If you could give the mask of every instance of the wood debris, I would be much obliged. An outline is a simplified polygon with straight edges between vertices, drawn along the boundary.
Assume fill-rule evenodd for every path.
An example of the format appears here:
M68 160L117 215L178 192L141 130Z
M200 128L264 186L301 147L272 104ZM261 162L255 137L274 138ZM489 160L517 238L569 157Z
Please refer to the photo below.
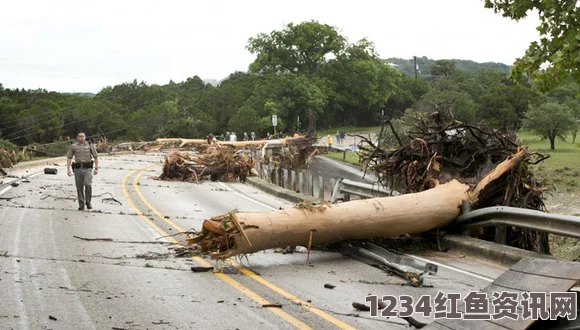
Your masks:
M250 176L252 168L255 166L255 160L245 152L232 149L234 148L213 146L205 149L203 153L197 154L186 152L175 151L170 153L166 156L162 174L157 178L161 180L196 182L208 178L214 181L226 181L228 182L237 180L244 182L246 177Z
M495 206L507 206L546 211L541 194L547 190L534 176L529 169L529 165L540 163L549 157L523 148L515 132L495 129L484 123L473 125L455 120L452 113L445 108L430 114L416 116L408 128L400 132L395 131L390 122L385 120L379 135L392 134L395 147L390 148L379 145L361 135L361 162L375 173L382 185L406 194L425 191L455 180L481 192L478 200L468 200L473 210L480 208ZM527 229L508 228L508 245L543 253L549 253L547 234L535 232ZM523 152L524 155L493 177L488 175L502 161ZM493 240L495 233L495 226L472 232L475 237Z
M17 164L19 160L17 155L15 151L14 150L10 151L7 151L1 148L0 149L0 169L5 168L7 169L12 168ZM7 174L2 174L5 175Z
M529 151L516 142L513 135L489 129L484 126L471 126L452 120L447 122L439 112L418 120L419 133L408 132L408 142L393 150L382 149L367 141L368 149L363 158L384 182L389 182L403 194L396 196L358 200L332 205L324 205L313 208L303 204L292 209L257 212L232 212L204 220L202 232L187 234L187 242L213 258L222 259L241 254L246 254L277 247L328 243L342 241L417 234L450 225L461 213L463 201L469 202L473 209L490 206L518 203L522 206L541 207L541 190L525 188L524 183L533 188L539 185L528 170L527 166L537 154Z

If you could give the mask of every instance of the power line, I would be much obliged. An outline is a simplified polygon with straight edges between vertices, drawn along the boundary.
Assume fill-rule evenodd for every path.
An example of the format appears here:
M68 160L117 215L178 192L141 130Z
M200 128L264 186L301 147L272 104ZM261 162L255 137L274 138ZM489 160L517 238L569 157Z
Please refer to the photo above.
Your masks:
M14 132L2 137L3 139L7 139L8 141L12 141L30 136L37 134L38 133L30 133L25 135L19 136L15 136L17 135L28 130L29 129L21 129L21 130ZM81 122L89 120L97 117L101 114L97 113L95 115L75 121L63 124L62 128ZM143 107L154 103L164 99L165 98L157 98L143 103L135 105L138 107ZM59 127L55 127L44 130L45 132L56 129Z
M50 143L40 144L37 145L41 146L46 146L61 143L69 143L75 140L76 139L67 139L69 140L55 141ZM60 154L55 154L50 152L39 150L33 150L36 152L41 152L47 155L52 156L60 156ZM124 127L119 129L103 133L102 134L103 136L104 135L121 131L128 129L126 128L128 127ZM95 135L86 136L86 140L94 137L101 136L101 134L95 134ZM19 148L25 146L18 146Z
M137 93L142 91L140 90L132 90L132 91L125 94L109 98L110 99L99 99L97 100L108 101L112 101L123 98L133 96L133 94L139 94ZM3 122L5 123L3 124L15 122L33 117L40 117L50 115L46 112L44 112L39 114L33 115L31 115ZM78 110L78 106L74 105L75 106L70 106L61 108L61 110L65 110L66 111L60 115L67 115L74 112L74 111ZM17 124L7 127L2 128L5 129L16 127L21 125ZM30 109L31 108L27 108L26 110ZM93 99L88 99L91 100Z

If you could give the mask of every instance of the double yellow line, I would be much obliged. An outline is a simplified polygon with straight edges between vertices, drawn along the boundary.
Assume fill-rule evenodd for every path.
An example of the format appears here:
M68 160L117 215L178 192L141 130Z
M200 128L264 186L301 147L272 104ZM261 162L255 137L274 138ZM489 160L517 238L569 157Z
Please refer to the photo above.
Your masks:
M147 201L138 187L139 180L145 171L159 164L154 164L144 168L132 171L125 176L122 181L122 191L125 198L129 204L145 222L160 234L176 245L181 246L181 244L144 215L134 203L128 193L126 184L128 179L135 173L141 171L133 180L133 188L141 201L148 208L160 219L179 232L186 232L182 228L166 218ZM302 307L336 326L340 329L354 330L355 328L317 308L269 282L229 258L228 261L243 274ZM266 305L271 303L259 295L244 286L226 274L220 273L212 273L217 277L259 304ZM277 307L268 308L268 310L299 329L312 329L311 327ZM211 267L212 265L202 258L197 256L192 257L200 266Z

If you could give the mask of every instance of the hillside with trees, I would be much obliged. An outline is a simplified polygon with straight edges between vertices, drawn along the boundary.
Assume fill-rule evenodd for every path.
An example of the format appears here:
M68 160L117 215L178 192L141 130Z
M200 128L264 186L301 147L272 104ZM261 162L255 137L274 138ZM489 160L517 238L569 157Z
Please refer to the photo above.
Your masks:
M510 66L502 63L491 62L479 63L471 60L453 59L445 59L454 62L457 69L463 71L473 72L481 70L497 70L506 74L510 74ZM398 69L403 74L415 77L415 59L413 58L408 59L396 58L388 58L383 61L396 65L394 67ZM431 67L436 64L438 60L430 59L427 57L424 56L416 58L417 68L418 66L417 76L429 76L433 75Z
M516 82L509 77L509 66L496 63L477 63L467 60L432 60L425 57L416 59L423 73L415 79L412 59L381 59L370 40L349 41L334 27L314 21L296 24L288 24L284 29L256 35L248 39L247 50L256 57L246 72L234 72L217 85L205 82L195 75L181 82L170 82L160 85L135 80L105 87L95 95L50 92L43 89L31 90L0 88L0 140L18 146L52 144L56 141L68 141L80 130L95 139L105 135L109 140L153 140L160 137L200 138L212 134L219 135L227 131L236 132L239 137L251 132L262 138L272 132L271 115L278 115L277 130L285 133L304 132L313 124L319 129L353 126L377 126L383 111L387 119L404 120L404 116L446 108L459 120L471 123L486 120L498 129L517 130L524 126L551 140L578 131L579 112L578 85L572 80L562 81L560 87L544 92L531 80ZM567 125L547 123L557 118ZM549 111L551 116L542 116L538 113ZM399 64L397 69L386 62ZM542 129L554 126L552 131Z

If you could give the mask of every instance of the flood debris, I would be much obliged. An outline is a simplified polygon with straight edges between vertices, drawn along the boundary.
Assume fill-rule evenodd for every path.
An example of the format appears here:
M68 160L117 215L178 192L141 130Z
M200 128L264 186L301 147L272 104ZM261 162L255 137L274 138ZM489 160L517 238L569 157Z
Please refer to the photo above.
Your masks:
M307 205L300 203L291 209L254 212L241 212L233 211L205 220L200 233L186 233L187 244L193 245L202 253L218 259L280 247L301 245L306 246L345 241L418 234L450 225L461 214L464 201L470 202L471 209L507 204L530 208L539 208L543 205L541 195L544 190L528 169L528 165L542 161L545 157L529 150L516 140L515 134L492 129L485 125L467 125L439 112L435 112L428 116L417 118L416 128L406 132L406 141L399 137L400 147L391 149L383 148L367 139L362 147L363 153L363 163L377 173L382 183L397 189L401 195L357 200L331 205Z
M262 153L262 162L266 164L275 163L279 166L298 168L303 166L311 160L317 150L313 145L316 141L315 137L309 135L275 140L245 141L232 142L226 141L217 141L212 138L204 139L190 139L170 138L158 139L158 143L180 143L180 147L188 146L193 148L196 152L180 151L175 151L168 154L165 158L165 162L162 174L157 179L163 180L197 182L207 179L214 181L236 181L244 182L247 177L258 174L255 168L256 160L251 155L253 150L261 149ZM265 147L273 147L276 151L266 156Z
M107 195L111 197L104 197L100 200L104 203L108 203L111 204L115 203L121 205L123 204L113 196L114 195L108 192L107 192L98 195L94 195L91 197L95 198L100 197Z
M0 149L0 170L3 169L4 168L8 169L9 168L13 168L18 162L18 157L15 151L16 150L7 151L1 148ZM3 175L7 175L5 171L3 170L2 170L3 174Z
M243 182L250 174L252 169L255 165L255 160L250 157L247 153L226 147L208 147L203 153L197 154L186 152L175 151L170 153L166 156L162 174L157 179L161 180L195 182L208 178L214 181L233 181L238 180Z
M15 199L16 199L24 197L23 195L18 195L16 196L0 196L0 200L12 201L10 200Z
M114 240L111 238L86 238L74 235L73 234L73 238L74 238L85 241L94 242L108 242L119 243L140 244L156 244L169 245L176 244L172 242L154 241L142 241L120 240Z
M213 271L214 267L209 267L197 266L193 266L192 268L191 266L191 271L197 273L202 272L206 272Z
M353 301L352 305L355 310L360 311L370 311L370 306L365 305L365 304L354 302Z
M435 264L419 262L409 258L404 258L374 244L363 242L358 246L344 243L341 250L342 254L349 257L398 276L405 280L411 285L417 287L421 286L430 287L433 285L423 277L426 274L433 274L437 273L438 268Z
M72 195L66 196L68 197L57 196L49 194L43 194L42 196L41 194L40 200L44 200L48 198L52 198L56 200L71 200L76 201L77 197Z
M281 304L263 304L262 307L265 308L281 308L284 306Z
M55 175L59 172L58 171L56 168L44 168L44 174Z
M538 152L529 151L518 138L516 132L500 129L495 129L485 122L469 124L456 120L452 112L447 105L441 105L438 110L428 114L404 117L408 124L397 132L389 121L383 121L379 136L390 135L391 139L380 139L380 145L360 135L361 164L373 171L382 186L405 194L416 193L434 189L443 184L456 181L468 186L473 190L481 187L477 200L466 199L471 205L472 210L494 206L507 206L546 211L541 194L548 189L542 182L538 181L530 170L528 166L538 164L550 157ZM549 253L548 235L526 229L508 227L507 239L509 245L542 253ZM472 236L485 239L493 239L495 235L495 226L471 232ZM510 158L514 160L499 171L499 164ZM489 176L495 171L497 175Z

